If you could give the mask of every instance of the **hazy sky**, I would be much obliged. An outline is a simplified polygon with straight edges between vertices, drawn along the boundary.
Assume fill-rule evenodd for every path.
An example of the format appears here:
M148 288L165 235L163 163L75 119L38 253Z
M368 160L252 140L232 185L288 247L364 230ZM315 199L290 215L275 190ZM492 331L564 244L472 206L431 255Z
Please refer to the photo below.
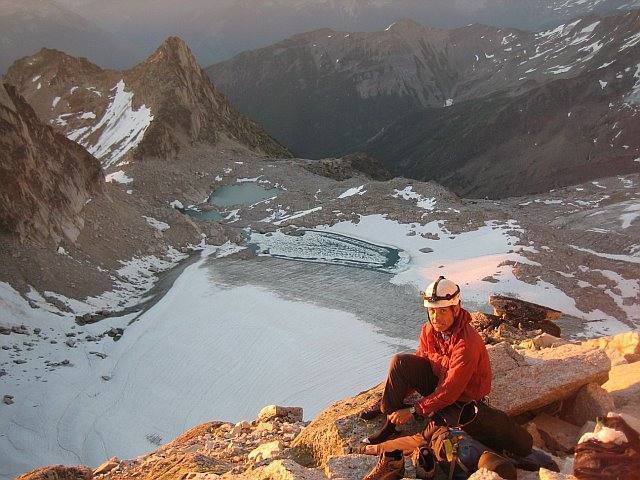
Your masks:
M62 49L73 55L84 55L105 67L126 67L148 55L169 35L178 35L188 42L203 67L228 58L242 51L272 44L294 34L325 27L348 31L367 31L383 29L395 20L408 17L427 26L448 27L459 26L474 22L528 29L538 29L562 23L566 18L586 14L596 2L600 10L611 11L629 0L268 0L57 0L57 4L67 8L79 16L50 15L51 8L44 7L51 0L0 0L0 41L4 47L0 59L4 63L35 52L42 46ZM25 11L24 16L7 15L12 5ZM69 25L72 16L74 25ZM640 8L640 0L635 1Z

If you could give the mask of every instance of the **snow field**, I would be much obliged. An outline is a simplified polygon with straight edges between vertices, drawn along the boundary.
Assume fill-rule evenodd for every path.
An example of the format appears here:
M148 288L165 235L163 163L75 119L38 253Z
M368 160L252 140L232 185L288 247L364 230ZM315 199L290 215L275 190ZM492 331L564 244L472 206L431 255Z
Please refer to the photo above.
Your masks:
M441 274L455 281L461 286L463 303L467 308L486 310L490 294L501 294L514 296L560 310L569 315L591 321L585 325L584 336L607 335L627 331L630 327L599 310L584 312L578 309L574 300L554 285L539 279L535 284L525 283L514 276L510 262L536 264L521 254L531 248L516 244L520 239L508 232L522 229L512 220L507 223L489 222L477 230L452 235L437 221L422 226L418 224L402 224L388 219L383 215L360 216L360 223L344 222L317 228L380 244L393 245L404 250L410 257L408 268L393 276L391 283L413 285L417 290L421 290ZM625 257L629 261L640 263L640 258L629 256L614 256ZM422 234L437 235L439 239L423 238ZM496 283L482 281L487 277L493 277ZM420 252L426 247L434 251L427 253ZM413 231L416 235L406 235Z
M1 475L7 478L39 465L55 463L83 463L94 466L111 456L131 458L156 447L147 438L155 437L164 443L194 425L215 419L235 421L254 417L261 407L270 403L303 405L308 419L332 402L366 388L383 378L389 357L394 353L398 341L381 336L373 328L350 313L313 305L290 298L284 299L267 290L253 286L229 287L213 284L210 277L216 263L203 258L187 268L166 295L132 324L127 325L135 314L81 327L84 334L97 334L112 326L127 326L125 334L117 343L106 337L98 343L83 342L71 349L43 342L33 352L24 352L26 372L5 377L6 388L14 397L15 403L0 410L0 421L6 426L0 439L0 457L7 460ZM74 365L44 372L40 380L33 379L42 363L38 355L56 359L67 358ZM2 296L24 310L26 302L3 286ZM53 316L38 309L34 323L45 324ZM70 319L56 319L55 328L60 331L70 328ZM87 352L97 350L109 356L103 360Z
M120 80L112 90L113 94L110 98L110 102L103 116L96 124L87 126L68 132L67 137L85 147L92 154L100 160L105 168L117 163L124 155L136 147L142 139L153 118L151 110L143 104L138 110L134 110L132 105L134 93L125 91L125 85L124 80ZM93 112L82 112L78 118L85 119L92 119L97 118ZM98 140L93 140L92 135L99 133Z

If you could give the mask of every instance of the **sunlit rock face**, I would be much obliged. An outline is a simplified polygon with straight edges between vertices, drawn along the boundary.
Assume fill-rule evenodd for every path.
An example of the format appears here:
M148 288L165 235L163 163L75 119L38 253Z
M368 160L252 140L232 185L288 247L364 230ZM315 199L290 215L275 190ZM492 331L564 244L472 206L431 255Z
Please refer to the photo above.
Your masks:
M100 191L103 178L102 170L95 158L78 145L70 141L52 128L41 123L34 112L11 86L5 87L0 83L0 175L2 179L0 186L0 232L15 235L22 241L57 242L63 237L74 242L84 224L81 213L84 206L92 195Z

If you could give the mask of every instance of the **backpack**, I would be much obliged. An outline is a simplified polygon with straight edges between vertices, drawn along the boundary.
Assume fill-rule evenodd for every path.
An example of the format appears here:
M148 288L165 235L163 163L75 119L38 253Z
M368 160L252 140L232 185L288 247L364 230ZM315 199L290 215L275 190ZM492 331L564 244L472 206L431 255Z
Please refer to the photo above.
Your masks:
M493 452L480 442L471 437L461 429L448 427L437 427L433 426L430 432L430 440L427 446L420 448L416 456L416 474L420 473L419 466L426 471L428 466L433 465L434 476L426 476L420 478L435 478L435 464L447 475L448 480L466 480L473 472L482 467L500 474L505 480L516 480L516 469L511 461ZM427 458L431 455L432 459Z

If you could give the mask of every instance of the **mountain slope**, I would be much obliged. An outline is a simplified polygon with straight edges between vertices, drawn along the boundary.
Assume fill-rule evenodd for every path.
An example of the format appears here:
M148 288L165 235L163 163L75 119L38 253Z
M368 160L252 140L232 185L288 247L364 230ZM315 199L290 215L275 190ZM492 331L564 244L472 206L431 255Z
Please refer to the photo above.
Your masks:
M3 179L0 188L0 233L17 235L22 240L57 243L63 237L75 242L84 223L81 214L86 203L91 200L92 195L100 191L103 180L103 173L98 162L80 146L70 141L50 127L42 124L29 106L10 86L6 88L0 83L0 175Z
M200 143L214 144L224 137L265 155L288 156L286 149L265 134L257 124L237 113L213 86L196 62L186 44L176 37L170 37L148 59L131 69L124 71L104 70L85 59L79 59L54 50L44 49L15 63L7 72L6 81L16 87L34 107L41 119L57 128L70 138L84 146L107 167L117 164L125 164L134 158L149 157L174 158L181 149Z
M555 81L515 98L499 95L466 102L444 111L431 109L408 115L386 129L384 133L369 144L369 152L394 164L395 169L412 178L432 178L463 196L499 198L525 193L535 193L605 176L608 171L623 174L637 172L639 127L636 110L632 107L610 109L607 102L615 103L624 87L620 86L603 91L598 82L598 76L585 74L575 78Z
M123 40L116 37L79 15L49 0L0 0L0 43L3 47L0 51L0 73L4 72L16 59L29 55L43 47L62 49L74 55L90 57L95 61L111 67L131 65L135 57L134 47Z
M635 171L634 158L640 157L640 141L631 134L636 131L633 114L626 114L638 93L637 67L640 62L640 14L637 10L611 17L586 17L537 33L475 25L449 30L427 28L408 20L395 23L381 33L341 33L326 29L298 35L265 49L245 53L210 67L207 73L239 109L261 122L270 133L287 142L297 154L314 158L341 155L353 151L363 151L380 157L395 174L444 181L458 193L493 196L498 190L488 174L486 187L480 187L477 171L453 182L453 173L468 163L485 164L489 140L498 138L521 146L515 150L494 149L492 163L513 167L515 175L523 173L509 161L515 155L530 158L519 163L522 168L564 163L562 150L571 151L572 165L562 177L562 182L575 182L609 174L612 157L620 168L616 173ZM607 114L616 139L590 148L569 149L574 142L592 142L602 123L597 115L584 117L579 140L567 138L566 147L544 151L544 161L535 160L542 152L536 144L550 143L558 130L548 130L533 142L519 142L520 131L513 126L526 124L519 102L530 106L548 90L548 113L537 112L535 118L551 117L563 110L565 118L573 102L577 110L583 104L583 92L559 87L557 81L582 78L575 84L585 84L589 108ZM533 177L521 194L555 187L560 179L550 175L544 181ZM558 92L565 92L560 104L551 101ZM448 174L434 172L434 163ZM508 188L501 195L519 193ZM570 170L581 173L573 179ZM511 131L512 138L503 138Z

